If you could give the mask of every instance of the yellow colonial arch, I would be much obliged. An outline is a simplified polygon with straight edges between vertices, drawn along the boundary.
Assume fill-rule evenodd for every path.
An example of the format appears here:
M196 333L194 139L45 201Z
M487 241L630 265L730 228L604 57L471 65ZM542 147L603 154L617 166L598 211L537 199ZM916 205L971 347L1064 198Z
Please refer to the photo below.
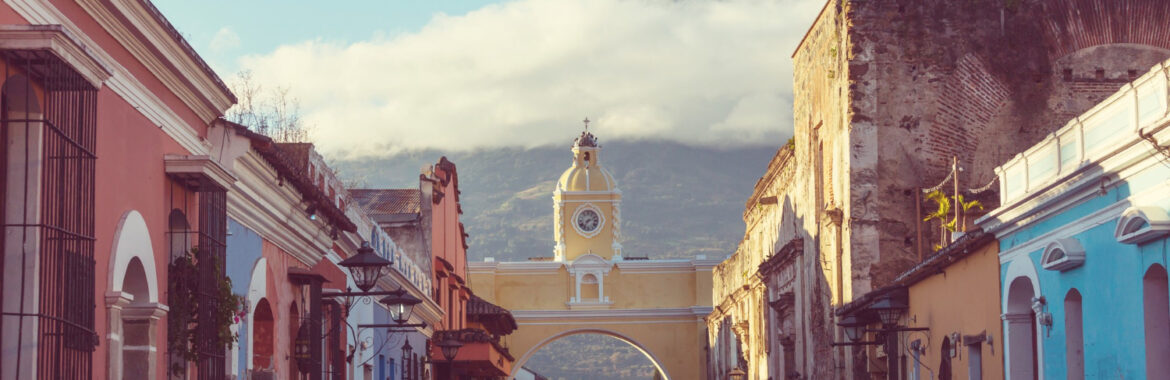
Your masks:
M690 259L654 260L623 257L621 242L621 194L616 179L601 164L601 147L592 133L584 132L573 142L573 165L561 175L553 194L554 222L554 245L551 256L522 262L496 262L492 260L469 264L469 285L477 296L511 311L520 329L508 337L512 354L524 353L513 369L519 369L540 347L569 335L591 333L608 335L631 344L648 356L667 379L702 379L706 376L704 347L707 340L703 318L712 311L712 269L721 260L710 260L701 256Z
M551 328L555 332L550 336L526 349L524 355L519 357L513 368L512 376L516 375L520 370L535 353L548 344L565 337L584 334L596 334L609 336L622 341L632 346L650 360L660 374L666 379L670 379L670 372L664 367L663 362L647 347L631 336L644 335L645 330L637 329L632 325L622 329L619 325L617 330L613 329L587 328L574 328L560 325L556 328ZM513 343L512 347L516 352L520 352L519 346Z

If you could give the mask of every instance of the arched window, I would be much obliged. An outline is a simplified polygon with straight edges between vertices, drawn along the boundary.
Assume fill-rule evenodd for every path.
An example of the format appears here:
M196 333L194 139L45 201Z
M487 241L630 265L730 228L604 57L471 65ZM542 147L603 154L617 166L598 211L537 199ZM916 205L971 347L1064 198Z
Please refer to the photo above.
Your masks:
M1170 379L1170 292L1168 292L1167 275L1165 268L1155 263L1147 271L1143 279L1143 298L1147 379Z
M1072 289L1067 294L1064 301L1064 319L1066 343L1066 357L1067 379L1072 380L1084 379L1084 351L1082 301L1081 295L1076 289Z

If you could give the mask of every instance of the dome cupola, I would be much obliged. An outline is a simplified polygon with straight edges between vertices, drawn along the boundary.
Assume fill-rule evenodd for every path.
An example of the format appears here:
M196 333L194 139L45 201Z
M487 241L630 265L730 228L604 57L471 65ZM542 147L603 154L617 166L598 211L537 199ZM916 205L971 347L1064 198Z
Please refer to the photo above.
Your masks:
M616 180L600 163L600 154L601 148L598 138L588 131L588 119L585 119L586 130L582 132L580 136L574 139L571 150L573 154L573 164L561 176L557 185L557 191L574 192L588 191L593 192L609 192L618 191Z

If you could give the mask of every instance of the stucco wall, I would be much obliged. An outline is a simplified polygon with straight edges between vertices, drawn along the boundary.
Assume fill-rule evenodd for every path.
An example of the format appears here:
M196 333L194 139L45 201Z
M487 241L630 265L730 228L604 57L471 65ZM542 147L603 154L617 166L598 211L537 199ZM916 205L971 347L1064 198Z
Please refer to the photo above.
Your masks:
M972 336L986 333L993 338L991 344L983 343L981 347L982 379L1003 379L1002 324L1000 318L1000 301L998 243L993 242L981 247L975 248L974 252L948 265L940 272L909 286L909 308L905 325L912 327L927 327L931 330L926 333L915 332L907 333L902 347L906 349L913 340L921 340L927 350L921 356L923 366L920 372L923 379L931 373L939 377L940 350L943 338L953 333L958 333L962 336ZM960 345L957 356L951 359L952 379L968 379L969 355L966 346ZM913 359L908 357L908 373L913 371Z

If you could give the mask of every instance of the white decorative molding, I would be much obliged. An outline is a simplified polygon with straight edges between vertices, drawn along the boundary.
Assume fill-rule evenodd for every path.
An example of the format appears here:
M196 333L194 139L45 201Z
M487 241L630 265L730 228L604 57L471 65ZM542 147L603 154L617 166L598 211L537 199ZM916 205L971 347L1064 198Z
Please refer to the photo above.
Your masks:
M108 2L117 12L112 11L97 0L76 0L79 5L137 59L172 92L205 121L214 120L232 106L231 95L220 88L217 79L206 73L197 58L190 56L170 34L164 26L158 23L143 3L137 1L115 0ZM130 24L122 23L123 18Z
M110 286L109 293L124 293L123 286L131 261L137 257L144 270L147 294L147 299L139 302L159 302L159 293L155 259L149 230L143 216L135 210L130 210L125 213L119 221L115 232L110 259L107 282Z
M703 271L711 271L713 267L719 264L723 260L694 259L692 260L684 259L679 260L625 260L616 263L617 269L624 273L685 273Z
M567 304L571 309L585 306L592 307L607 307L613 304L605 294L604 280L613 267L612 263L595 254L587 254L576 258L568 268L569 275L573 276L574 280L576 295L569 300ZM595 299L583 299L581 289L584 284L596 284L598 287L598 297ZM592 278L592 283L588 280Z
M582 236L586 238L591 238L599 234L604 229L606 220L604 213L596 206L591 203L585 203L584 205L578 206L572 215L570 221L575 231ZM593 211L599 218L597 226L591 231L582 230L577 221L578 217L587 210Z
M1041 257L1041 263L1043 268L1047 270L1065 271L1079 266L1083 264L1085 260L1085 252L1083 247L1077 239L1073 238L1063 238L1050 242L1045 249Z
M180 155L168 154L164 156L165 171L168 175L193 178L198 177L208 178L225 189L230 189L237 179L222 166L208 155Z
M111 72L105 63L92 55L86 46L77 41L62 25L0 25L0 50L48 50L64 61L95 87L100 89L105 81L111 77Z
M1142 244L1170 234L1170 217L1164 209L1154 206L1129 207L1120 215L1114 235L1119 242L1127 244Z
M308 264L315 263L322 259L326 252L331 251L333 242L321 220L313 221L303 215L304 210L300 205L300 196L289 183L283 186L273 186L277 173L261 159L254 150L237 160L235 171L238 180L227 192L228 216L242 225L256 232L300 262Z
M582 320L605 319L659 318L700 318L708 315L713 311L712 307L695 306L691 307L659 308L617 309L593 310L512 310L513 317L521 324L532 324L535 320L552 319L575 319ZM560 324L565 323L561 320Z
M553 274L560 273L561 268L566 266L564 263L555 261L525 261L521 262L471 262L467 264L469 274L518 275Z

